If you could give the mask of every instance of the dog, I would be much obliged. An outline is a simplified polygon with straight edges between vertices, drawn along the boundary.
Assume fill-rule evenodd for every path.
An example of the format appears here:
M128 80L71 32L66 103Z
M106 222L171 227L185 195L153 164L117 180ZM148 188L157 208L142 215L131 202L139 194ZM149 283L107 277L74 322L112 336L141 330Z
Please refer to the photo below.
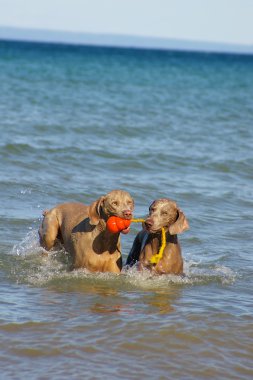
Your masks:
M106 223L110 216L117 216L129 220L133 218L134 201L128 192L121 190L114 190L103 196L102 196L89 206L84 205L81 203L65 203L58 205L50 210L43 213L43 219L39 231L40 245L48 251L55 247L59 241L70 254L73 260L72 269L85 268L92 272L105 272L120 273L122 268L122 259L120 239L120 233L112 233L107 230ZM131 228L127 228L123 233L128 233Z
M183 275L183 259L181 254L181 250L177 235L178 234L183 232L189 228L189 224L183 212L178 207L175 201L166 198L156 200L149 206L149 215L145 220L143 226L143 230L138 233L134 241L130 252L127 258L126 265L131 266L138 262L139 269L147 268L156 274L168 274ZM153 255L158 253L162 243L161 234L162 228L164 228L166 233L166 245L162 257L157 264L151 264L150 260Z

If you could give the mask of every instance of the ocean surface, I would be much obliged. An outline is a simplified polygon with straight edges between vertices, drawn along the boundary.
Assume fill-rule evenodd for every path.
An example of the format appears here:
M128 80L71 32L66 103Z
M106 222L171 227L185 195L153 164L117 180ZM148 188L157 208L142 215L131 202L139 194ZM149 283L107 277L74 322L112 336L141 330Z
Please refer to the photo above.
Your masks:
M0 41L0 344L1 379L33 380L100 379L253 379L253 89L253 56L110 48ZM119 275L89 273L84 270L69 272L68 254L62 250L42 255L37 233L43 210L62 202L75 201L89 204L105 193L118 188L129 191L135 200L135 217L145 217L151 202L156 198L168 197L177 201L190 222L190 230L179 236L184 259L184 277L166 275L153 277L134 268ZM140 225L134 224L129 234L121 237L124 262Z

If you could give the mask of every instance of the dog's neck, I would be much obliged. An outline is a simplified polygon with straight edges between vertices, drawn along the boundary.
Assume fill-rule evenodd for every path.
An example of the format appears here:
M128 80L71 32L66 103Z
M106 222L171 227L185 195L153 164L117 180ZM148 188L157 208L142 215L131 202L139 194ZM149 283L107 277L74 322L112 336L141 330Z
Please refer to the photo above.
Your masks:
M147 243L151 244L152 248L152 250L158 251L161 246L162 242L162 237L160 232L158 233L149 233L147 236ZM168 232L166 232L166 246L169 244L177 244L178 242L178 240L177 235L170 235L170 233Z

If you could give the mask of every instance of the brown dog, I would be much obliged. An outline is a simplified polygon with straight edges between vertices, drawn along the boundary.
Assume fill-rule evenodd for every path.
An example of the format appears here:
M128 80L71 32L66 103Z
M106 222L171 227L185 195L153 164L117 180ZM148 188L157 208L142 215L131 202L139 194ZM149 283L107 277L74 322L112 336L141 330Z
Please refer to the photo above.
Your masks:
M149 215L144 223L144 229L137 234L127 260L126 264L131 266L139 261L139 268L147 268L158 274L174 274L178 275L183 274L183 260L181 254L181 250L177 236L177 234L181 233L189 228L188 222L183 212L180 210L175 202L169 199L157 199L149 206ZM153 255L158 253L162 243L161 240L161 232L163 226L166 232L166 245L161 260L156 264L150 264L150 260Z
M132 219L134 206L134 202L129 193L121 190L113 190L106 195L101 197L89 206L86 206L80 203L67 203L61 204L44 213L44 218L39 230L40 242L41 246L48 250L54 247L57 241L61 242L66 250L73 256L73 269L80 268L86 268L90 271L95 272L108 272L119 273L122 268L122 259L119 233L113 234L106 229L106 222L110 216L114 215L126 219ZM130 232L128 227L123 233Z

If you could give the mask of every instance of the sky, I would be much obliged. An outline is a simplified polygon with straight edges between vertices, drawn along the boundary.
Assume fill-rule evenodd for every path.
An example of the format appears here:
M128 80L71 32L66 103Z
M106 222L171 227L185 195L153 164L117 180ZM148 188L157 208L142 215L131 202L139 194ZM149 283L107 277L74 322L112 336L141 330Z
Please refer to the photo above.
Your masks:
M43 29L43 30L80 32L89 33L152 37L234 44L253 45L253 0L0 0L0 26Z

